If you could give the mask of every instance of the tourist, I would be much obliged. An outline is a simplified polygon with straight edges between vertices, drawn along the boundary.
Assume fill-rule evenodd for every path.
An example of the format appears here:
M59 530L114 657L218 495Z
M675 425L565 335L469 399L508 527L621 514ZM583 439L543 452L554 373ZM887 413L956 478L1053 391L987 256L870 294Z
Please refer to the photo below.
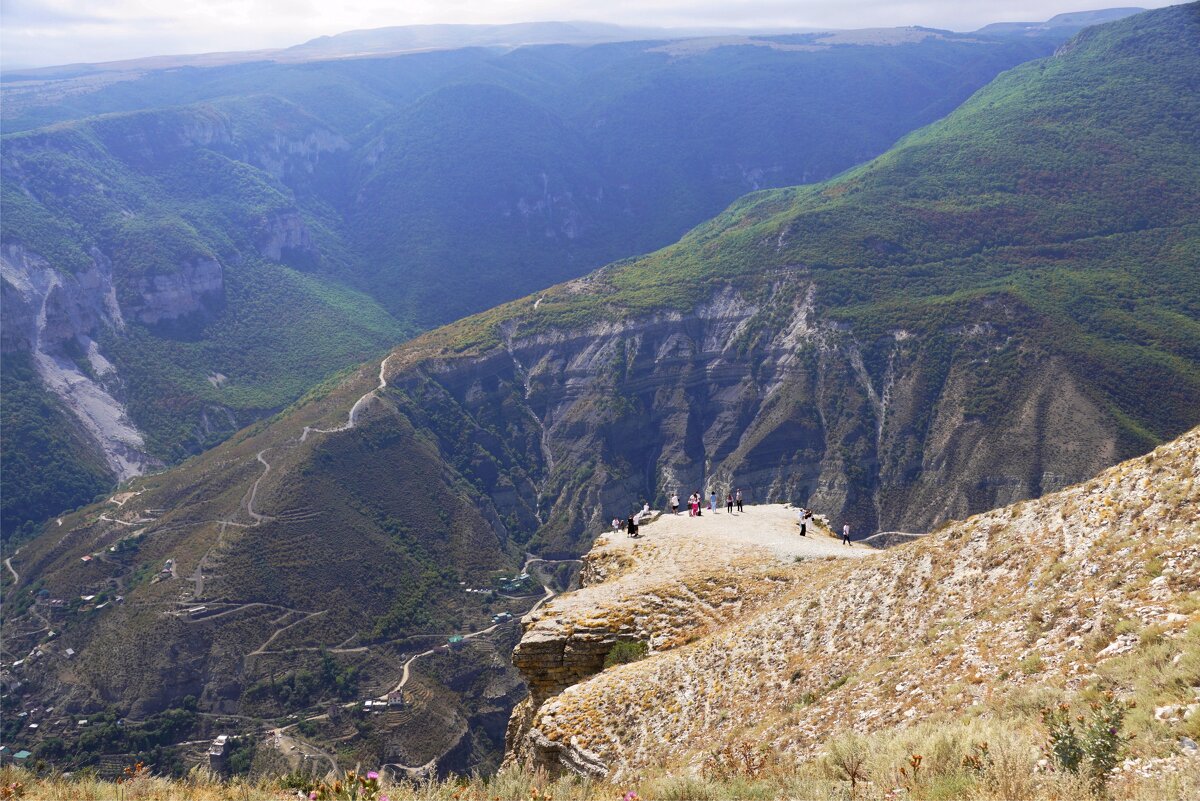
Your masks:
M627 520L627 536L634 538L638 537L638 527L634 516L630 515Z
M800 529L800 536L806 536L807 522L807 517L808 513L806 509L802 507L798 507L798 521Z
M714 491L710 489L710 495L709 502L710 512L713 512L715 515L717 500L717 495Z
M842 534L842 542L848 546L852 546L850 538L850 527L848 522L843 525Z
M679 513L680 500L677 491L670 496L669 504L673 515L678 515Z
M727 493L726 503L727 513L732 514L734 507L734 501L732 493Z
M736 490L735 497L736 508L739 513L743 512L743 496L740 488Z

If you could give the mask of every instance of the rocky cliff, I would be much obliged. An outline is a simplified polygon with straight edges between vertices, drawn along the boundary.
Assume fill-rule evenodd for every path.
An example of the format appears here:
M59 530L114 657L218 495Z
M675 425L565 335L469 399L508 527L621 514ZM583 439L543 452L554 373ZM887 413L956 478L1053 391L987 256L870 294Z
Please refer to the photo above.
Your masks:
M883 529L924 531L947 519L1040 494L1088 477L1116 459L1123 445L1116 420L1076 379L1064 360L1024 335L1029 310L1000 297L972 305L975 324L915 332L897 329L869 368L855 333L820 314L818 286L802 273L778 276L764 289L719 284L691 312L665 312L522 336L520 326L536 322L538 311L501 327L502 343L481 356L441 360L395 378L424 408L411 407L415 420L441 438L447 458L463 464L452 443L463 425L505 434L506 441L482 436L475 458L493 462L486 474L471 467L503 517L512 514L553 553L574 552L611 513L648 501L661 508L670 492L742 490L754 502L802 501L852 523L861 535ZM1006 415L989 418L974 412L975 398L995 380L982 369L991 359L1012 355L1024 367L1004 378ZM507 454L518 448L523 456L517 463Z
M509 761L552 770L628 779L652 768L692 773L741 741L767 747L788 763L814 758L837 735L899 731L935 719L945 723L1000 714L1013 731L1027 726L1028 704L1106 689L1147 708L1132 725L1131 764L1151 763L1156 771L1186 768L1195 706L1197 600L1200 587L1200 428L1172 443L1066 490L955 523L924 539L856 560L818 559L795 564L762 547L756 555L728 546L730 537L694 529L682 540L651 525L621 572L554 601L523 621L525 633L513 656L534 691L510 723ZM600 671L604 646L624 637L648 644L649 658ZM613 541L603 541L586 557L589 563L612 562ZM760 541L770 539L768 520L758 519ZM711 604L714 586L726 605ZM654 611L645 615L629 614L635 606Z
M118 398L121 385L110 362L101 352L94 338L106 329L119 329L125 325L113 285L111 263L97 251L89 269L75 274L57 272L47 260L17 244L7 244L0 251L0 264L5 300L4 341L6 349L29 352L41 384L72 414L82 433L103 453L105 461L116 480L123 480L162 464L148 453L142 435L130 421L124 405Z

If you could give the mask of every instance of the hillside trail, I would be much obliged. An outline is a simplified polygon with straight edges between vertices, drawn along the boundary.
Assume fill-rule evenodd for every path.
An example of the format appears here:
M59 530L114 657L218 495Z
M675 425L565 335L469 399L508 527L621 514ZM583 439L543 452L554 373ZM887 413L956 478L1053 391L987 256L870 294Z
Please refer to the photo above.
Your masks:
M214 550L218 549L223 542L228 527L253 528L276 519L255 509L257 494L262 483L272 471L272 466L265 456L272 448L266 448L257 452L255 458L264 468L250 488L244 502L245 509L252 522L247 524L229 518L213 521L204 521L218 524L220 529L216 543L204 554L189 579L194 584L191 602L202 599L205 580L203 572ZM330 429L322 429L305 426L300 436L293 443L305 442L311 433L338 433L354 429L360 411L368 401L387 386L386 367L391 354L381 360L378 376L379 380L377 386L360 396L351 407L346 424ZM112 498L111 502L120 507L143 491L123 493ZM110 517L105 514L99 519L127 526L147 521L128 522ZM328 610L319 610L308 614L317 614ZM272 633L272 638L280 632Z
M402 690L409 680L411 671L411 665L419 659L437 653L437 647L414 655L403 664L401 680L390 692L397 692ZM528 615L535 612L546 603L558 595L551 587L543 585L544 593L524 615ZM507 623L516 621L497 622L483 629L462 634L463 639L471 639L488 634ZM528 556L523 569L527 572L529 565L535 562L548 563L580 563L581 560L570 559L566 560L550 560ZM386 700L389 692L379 696L379 700Z
M358 398L350 409L346 423L334 428L324 429L305 426L299 438L292 442L300 443L307 441L310 434L317 433L328 434L345 432L352 429L356 426L359 413L367 402L387 387L386 366L391 357L391 353L381 360L378 375L378 385ZM251 487L245 504L247 513L254 521L253 526L275 519L254 510L254 505L257 499L257 493L262 482L272 470L272 465L266 460L266 454L275 448L266 448L256 453L256 460L263 465L263 471ZM232 520L225 520L220 522L230 525L240 525Z

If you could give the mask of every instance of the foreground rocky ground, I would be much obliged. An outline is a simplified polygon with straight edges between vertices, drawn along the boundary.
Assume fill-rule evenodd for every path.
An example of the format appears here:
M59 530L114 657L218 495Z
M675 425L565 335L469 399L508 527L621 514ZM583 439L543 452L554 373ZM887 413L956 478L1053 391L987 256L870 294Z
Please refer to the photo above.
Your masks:
M955 764L989 736L1013 739L1013 753L1029 761L1029 776L1051 767L1036 750L1046 741L1038 712L1061 703L1083 704L1107 692L1138 705L1128 716L1127 760L1112 777L1196 775L1200 708L1200 429L1166 446L1059 493L955 523L922 540L863 560L781 559L786 553L742 543L723 550L699 532L687 542L696 554L686 557L670 535L658 542L650 525L645 545L603 541L586 559L584 590L546 606L530 619L513 657L533 690L510 724L508 762L532 768L634 782L660 768L694 777L750 748L792 766L819 760L836 738L849 735L905 737L926 727L959 733ZM645 643L650 658L599 671L609 650L621 639ZM893 786L903 786L902 759L884 773Z

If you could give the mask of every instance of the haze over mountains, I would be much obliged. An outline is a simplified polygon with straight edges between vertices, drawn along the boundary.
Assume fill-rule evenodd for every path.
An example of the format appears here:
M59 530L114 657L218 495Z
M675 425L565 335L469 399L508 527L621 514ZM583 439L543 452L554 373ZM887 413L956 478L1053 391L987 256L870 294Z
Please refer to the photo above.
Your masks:
M296 399L313 383L419 331L672 241L746 191L823 179L879 153L903 134L944 114L1005 68L1051 51L1046 38L990 39L911 29L869 36L869 44L825 44L811 36L753 40L706 40L682 55L661 43L528 47L505 53L467 49L384 58L147 71L130 75L4 84L3 230L7 404L5 531L32 524L93 497L117 479L177 461Z
M731 36L772 35L838 30L834 28L803 27L640 27L588 21L552 21L499 24L431 24L392 26L349 31L320 37L286 48L157 56L96 63L76 63L53 66L6 68L5 82L82 77L101 72L132 72L189 66L208 67L264 60L284 62L391 55L431 50L476 47L506 49L537 44L584 44ZM979 33L994 34L1052 35L1064 39L1088 25L1114 20L1145 10L1140 8L1116 8L1093 11L1059 14L1043 22L997 22L980 29Z
M580 49L528 48L471 66L522 76L523 94L499 85L447 85L379 124L341 111L382 100L358 60L320 65L323 86L357 87L354 105L323 106L312 82L297 89L292 66L263 68L287 96L280 100L213 100L200 107L108 115L7 136L4 165L27 192L8 193L5 271L25 270L21 298L36 297L38 270L55 269L61 298L102 288L94 317L111 325L110 291L127 330L97 337L125 384L133 419L135 371L159 381L144 397L234 411L231 390L296 376L319 348L368 350L400 327L433 325L444 308L495 307L428 332L312 390L300 401L176 467L131 482L128 493L56 519L8 562L5 659L40 654L20 676L23 703L106 718L98 734L63 745L63 763L156 748L160 764L186 765L188 743L215 733L211 718L265 732L291 714L322 715L304 734L344 759L469 770L498 762L508 708L523 694L519 676L482 638L417 671L418 711L401 726L336 711L355 698L384 696L431 635L483 630L496 608L520 614L533 598L484 601L474 590L543 560L573 560L613 516L678 491L743 489L751 502L803 502L860 531L918 530L1067 487L1200 423L1200 4L1190 3L1086 29L1054 54L1005 70L943 117L939 110L981 73L1047 45L1036 40L977 43L938 33L906 45L792 49L748 45L669 56L640 44ZM495 306L496 285L515 293L637 239L654 215L661 237L727 192L830 176L903 123L879 119L917 106L933 120L875 158L815 184L751 192L673 244ZM97 368L68 304L12 335L12 353ZM620 76L628 90L594 117L528 98L547 70L576 77L544 90L558 100ZM253 320L275 339L241 368L207 378L245 344L226 320ZM445 175L483 186L493 168L502 192L479 209L436 195ZM221 270L224 297L181 293L156 278L164 260L196 287ZM611 219L602 188L612 162L638 165ZM1186 450L1195 436L1170 451L1180 504L1195 490ZM585 173L578 165L590 125L614 148ZM544 169L545 140L558 142L557 170L530 189L519 180ZM83 352L41 348L50 321L62 327ZM353 229L330 200L370 196ZM428 226L408 241L394 223L420 216ZM372 65L399 69L450 57L441 54ZM147 78L136 102L179 82ZM462 140L487 109L487 140ZM316 331L291 328L290 306L312 304L300 319ZM612 235L583 246L585 223ZM32 260L52 251L76 272ZM400 281L383 269L387 252L405 271ZM336 182L358 169L367 177L350 190ZM498 624L500 653L518 631ZM486 289L481 266L505 271ZM184 414L145 429L170 432ZM36 389L33 362L19 386ZM260 395L242 409L273 409Z

